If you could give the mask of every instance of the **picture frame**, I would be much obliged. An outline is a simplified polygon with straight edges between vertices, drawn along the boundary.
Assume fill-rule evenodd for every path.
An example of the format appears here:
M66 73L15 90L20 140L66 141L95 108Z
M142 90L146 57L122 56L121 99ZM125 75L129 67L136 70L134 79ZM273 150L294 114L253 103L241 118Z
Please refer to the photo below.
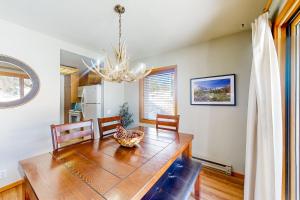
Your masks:
M190 104L193 105L228 106L236 106L236 74L229 74L225 75L212 76L206 77L194 78L190 80Z

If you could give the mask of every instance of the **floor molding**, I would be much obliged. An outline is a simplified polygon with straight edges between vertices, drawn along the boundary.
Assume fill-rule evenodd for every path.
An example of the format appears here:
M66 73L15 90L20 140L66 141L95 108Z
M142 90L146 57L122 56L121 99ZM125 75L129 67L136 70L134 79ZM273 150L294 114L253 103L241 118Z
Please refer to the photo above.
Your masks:
M231 175L228 175L224 173L224 172L210 167L204 166L202 167L205 169L206 169L217 172L224 175L231 177L237 178L243 180L244 180L244 174L243 174L236 172L232 172Z
M244 174L239 173L235 172L232 172L232 176L239 178L244 179Z

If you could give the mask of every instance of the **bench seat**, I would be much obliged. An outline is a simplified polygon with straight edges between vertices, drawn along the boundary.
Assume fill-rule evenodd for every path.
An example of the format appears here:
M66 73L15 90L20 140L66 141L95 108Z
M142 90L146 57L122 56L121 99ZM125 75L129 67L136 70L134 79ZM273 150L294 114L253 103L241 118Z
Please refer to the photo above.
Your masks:
M190 193L191 193L198 178L202 167L201 164L188 158L178 158L169 168L151 189L142 199L145 200L182 200L189 199Z

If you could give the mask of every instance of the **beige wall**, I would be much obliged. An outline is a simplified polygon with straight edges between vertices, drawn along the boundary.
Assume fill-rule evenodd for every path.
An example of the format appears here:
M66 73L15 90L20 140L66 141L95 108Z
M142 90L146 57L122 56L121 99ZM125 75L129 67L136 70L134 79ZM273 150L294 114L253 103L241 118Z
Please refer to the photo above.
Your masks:
M240 33L224 37L197 45L174 51L160 55L139 60L145 62L150 66L167 66L176 64L178 67L178 79L177 83L178 91L178 110L181 117L180 126L180 130L184 132L193 133L195 137L193 143L193 155L210 160L233 165L234 171L244 173L245 148L248 90L249 85L252 54L251 47L251 32ZM190 105L190 79L193 78L227 74L236 73L237 95L237 106L233 107L227 106L194 106ZM138 121L138 105L139 101L138 94L138 82L125 84L125 101L129 102L130 108L134 115L136 124Z

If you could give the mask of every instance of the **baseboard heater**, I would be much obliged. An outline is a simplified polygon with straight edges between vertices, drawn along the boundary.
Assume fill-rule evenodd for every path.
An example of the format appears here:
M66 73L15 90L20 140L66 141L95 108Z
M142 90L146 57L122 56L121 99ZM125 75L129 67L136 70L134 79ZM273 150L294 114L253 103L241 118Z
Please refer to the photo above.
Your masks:
M196 157L193 156L192 158L199 161L203 164L203 166L214 169L226 174L227 175L232 175L232 167L231 165L227 165L219 163L205 159L200 158Z

